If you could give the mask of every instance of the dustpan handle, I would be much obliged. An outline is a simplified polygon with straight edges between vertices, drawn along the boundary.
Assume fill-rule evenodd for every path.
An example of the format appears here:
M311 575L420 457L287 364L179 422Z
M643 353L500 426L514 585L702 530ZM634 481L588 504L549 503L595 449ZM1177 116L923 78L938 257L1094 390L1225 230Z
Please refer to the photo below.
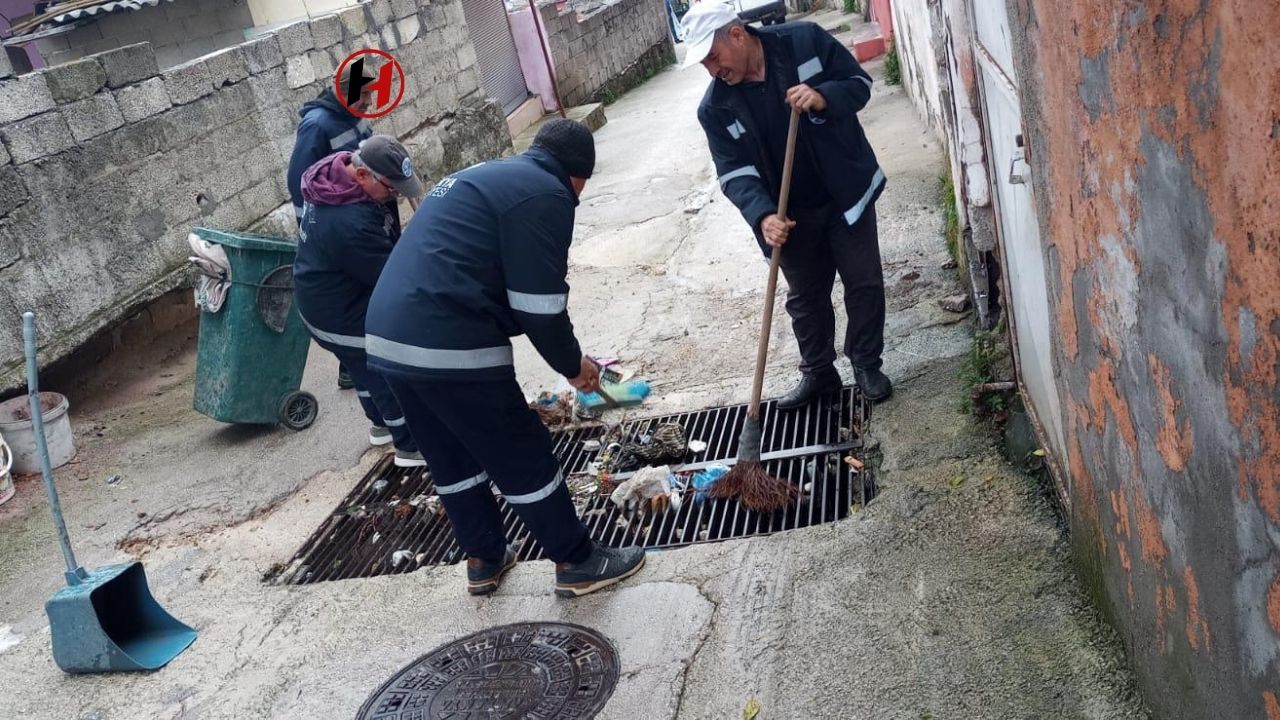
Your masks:
M39 398L35 315L29 311L23 314L23 333L28 385L28 393L35 441L43 478L62 552L67 566L66 579L69 585L78 585L88 576L76 561L70 542L68 532L61 510L48 451L43 422L43 409Z

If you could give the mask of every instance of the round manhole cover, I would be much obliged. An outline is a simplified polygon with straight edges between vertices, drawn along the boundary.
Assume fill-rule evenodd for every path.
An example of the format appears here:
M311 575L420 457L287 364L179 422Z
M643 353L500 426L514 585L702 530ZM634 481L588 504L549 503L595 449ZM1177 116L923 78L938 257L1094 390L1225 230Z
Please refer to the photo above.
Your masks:
M439 720L459 719L492 720L587 720L595 717L611 696L619 676L619 660L611 643L596 631L576 625L557 623L520 623L492 628L466 637L430 652L402 670L375 692L361 709L357 720Z

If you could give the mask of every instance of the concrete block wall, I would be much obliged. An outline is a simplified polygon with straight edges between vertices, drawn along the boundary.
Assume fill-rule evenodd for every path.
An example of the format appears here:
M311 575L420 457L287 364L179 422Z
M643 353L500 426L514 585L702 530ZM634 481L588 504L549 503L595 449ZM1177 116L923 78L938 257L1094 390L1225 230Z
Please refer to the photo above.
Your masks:
M242 0L172 0L130 11L117 11L62 35L38 40L37 44L48 66L60 64L92 54L146 41L152 45L157 63L162 68L174 66L220 49L236 45L244 41L246 30L255 26L248 5Z
M42 364L65 356L82 343L135 313L137 309L188 281L186 236L192 226L293 234L284 176L301 105L331 85L336 64L356 49L388 48L403 66L407 84L401 106L373 123L375 131L401 136L426 180L512 150L503 112L480 90L474 50L465 27L445 20L462 13L458 0L387 4L384 0L301 23L169 69L160 69L151 45L143 42L0 82L0 391L21 384L21 312L32 308L39 313ZM374 8L391 16L376 22Z
M566 105L571 106L604 99L609 93L620 93L636 85L659 68L674 62L675 54L667 23L664 0L620 0L586 15L570 11L560 14L553 5L544 5L540 9L559 84L561 96Z

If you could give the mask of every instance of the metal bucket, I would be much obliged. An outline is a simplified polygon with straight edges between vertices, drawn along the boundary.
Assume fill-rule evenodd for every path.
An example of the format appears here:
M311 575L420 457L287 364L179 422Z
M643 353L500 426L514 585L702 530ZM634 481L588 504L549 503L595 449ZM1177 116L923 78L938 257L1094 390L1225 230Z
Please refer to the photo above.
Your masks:
M11 474L13 455L2 434L0 434L0 505L13 497L15 490Z
M33 474L41 471L28 395L23 395L0 403L0 434L6 438L12 454L12 473ZM44 425L52 467L61 467L75 456L74 440L68 413L69 405L67 398L57 392L39 392Z

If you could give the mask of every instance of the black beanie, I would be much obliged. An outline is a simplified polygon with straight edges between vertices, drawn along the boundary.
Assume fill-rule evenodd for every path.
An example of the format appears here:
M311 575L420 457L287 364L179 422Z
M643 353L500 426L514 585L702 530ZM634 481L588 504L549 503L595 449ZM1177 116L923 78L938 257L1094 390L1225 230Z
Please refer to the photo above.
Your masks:
M559 161L569 176L586 179L592 177L595 161L595 151L593 133L582 123L568 119L558 118L548 121L537 133L531 147L543 149Z

